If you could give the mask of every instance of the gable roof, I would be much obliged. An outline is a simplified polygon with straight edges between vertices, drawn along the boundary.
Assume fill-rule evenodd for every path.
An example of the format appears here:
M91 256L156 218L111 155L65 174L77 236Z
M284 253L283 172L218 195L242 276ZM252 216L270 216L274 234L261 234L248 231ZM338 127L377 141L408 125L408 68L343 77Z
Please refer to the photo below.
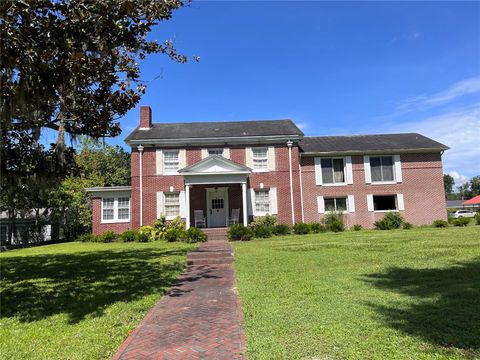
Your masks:
M242 164L237 163L225 158L220 155L211 155L200 161L196 163L179 170L178 172L183 175L196 175L219 174L250 174L252 170L248 167Z
M400 133L398 134L358 135L350 136L329 136L307 137L303 138L299 144L305 154L332 153L359 153L399 151L403 152L414 151L442 151L450 149L447 146L417 133Z
M154 124L151 128L146 130L137 128L133 132L129 134L125 140L128 143L136 143L153 141L162 142L168 142L191 139L195 140L208 139L228 141L229 139L238 138L245 141L260 137L286 137L299 138L303 137L302 131L289 119L283 120L269 120L247 121L213 122L170 123L160 123Z

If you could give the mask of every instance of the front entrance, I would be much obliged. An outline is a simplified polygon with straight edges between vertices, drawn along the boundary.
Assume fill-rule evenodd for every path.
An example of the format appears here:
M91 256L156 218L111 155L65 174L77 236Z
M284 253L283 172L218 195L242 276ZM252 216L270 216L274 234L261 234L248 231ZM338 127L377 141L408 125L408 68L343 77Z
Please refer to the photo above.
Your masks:
M225 227L227 223L228 209L228 187L216 187L214 188L206 188L207 216L207 221L208 227Z

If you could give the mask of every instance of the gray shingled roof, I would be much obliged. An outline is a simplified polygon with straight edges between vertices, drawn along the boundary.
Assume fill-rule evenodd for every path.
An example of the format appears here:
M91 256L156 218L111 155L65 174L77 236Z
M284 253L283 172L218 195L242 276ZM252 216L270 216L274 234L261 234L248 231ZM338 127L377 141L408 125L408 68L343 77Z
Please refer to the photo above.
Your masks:
M152 128L148 130L139 130L138 128L128 135L125 141L159 139L216 138L264 136L289 135L303 136L302 131L290 120L261 120L257 121L214 122L169 123L161 123L153 124Z
M300 142L300 146L303 151L308 153L354 152L384 151L417 150L446 150L450 148L418 133L401 133L399 134L360 135L350 136L330 136L304 137Z

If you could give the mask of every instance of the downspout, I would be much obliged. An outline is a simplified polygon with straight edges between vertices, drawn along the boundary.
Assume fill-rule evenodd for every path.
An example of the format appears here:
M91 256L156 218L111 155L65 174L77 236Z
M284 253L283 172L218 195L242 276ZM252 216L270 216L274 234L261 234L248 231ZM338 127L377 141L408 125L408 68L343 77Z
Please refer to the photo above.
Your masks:
M290 190L291 209L292 219L292 224L295 224L294 200L293 193L293 185L292 166L292 147L293 143L291 140L287 141L287 145L289 153L289 170Z
M303 224L305 222L304 215L304 209L303 192L302 174L301 164L300 163L300 158L299 161L299 173L300 187L300 191L301 209L301 215Z
M137 148L139 152L139 186L140 206L140 227L143 226L143 168L142 164L143 152L144 148L141 144L137 146Z

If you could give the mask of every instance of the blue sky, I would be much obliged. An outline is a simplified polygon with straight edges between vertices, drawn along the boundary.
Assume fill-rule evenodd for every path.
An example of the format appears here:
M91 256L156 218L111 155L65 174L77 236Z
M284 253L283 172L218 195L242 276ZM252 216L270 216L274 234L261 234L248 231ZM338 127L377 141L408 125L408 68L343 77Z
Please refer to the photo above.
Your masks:
M292 118L307 135L363 134L418 131L453 148L444 154L444 170L455 176L457 185L480 172L480 2L311 2L265 1L261 2L193 1L192 5L176 12L171 20L159 25L151 36L157 40L174 39L177 49L183 54L200 56L200 63L177 64L160 55L152 56L142 63L143 80L152 80L140 105L152 106L154 122L178 122ZM138 123L139 111L136 107L121 120L123 134L109 142L124 145L123 140Z

